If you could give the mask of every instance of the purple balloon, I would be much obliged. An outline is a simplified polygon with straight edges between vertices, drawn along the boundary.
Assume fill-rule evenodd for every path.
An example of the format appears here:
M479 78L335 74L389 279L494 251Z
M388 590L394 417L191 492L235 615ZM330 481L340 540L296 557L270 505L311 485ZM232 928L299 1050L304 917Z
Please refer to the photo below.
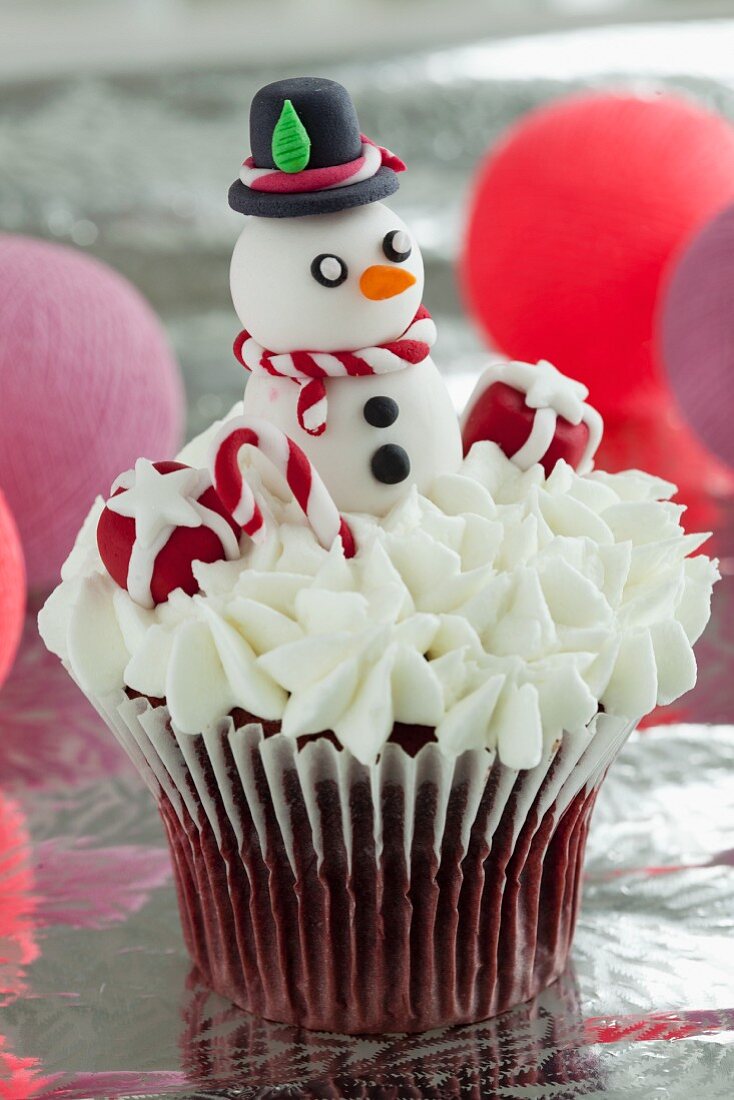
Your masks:
M728 207L706 224L690 243L675 266L663 294L659 319L660 350L664 368L683 415L695 433L708 449L730 466L734 468L734 205Z

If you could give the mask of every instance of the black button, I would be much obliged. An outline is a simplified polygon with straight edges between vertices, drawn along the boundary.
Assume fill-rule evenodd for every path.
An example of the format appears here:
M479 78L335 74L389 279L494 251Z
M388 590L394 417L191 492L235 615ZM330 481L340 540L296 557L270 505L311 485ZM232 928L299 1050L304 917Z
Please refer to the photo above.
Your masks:
M394 444L387 444L378 448L371 459L371 470L376 480L386 484L396 484L406 479L410 473L411 467L409 456L402 446Z
M365 420L371 425L378 428L384 428L393 424L399 416L399 407L396 401L386 396L376 396L369 399L364 406L363 412Z

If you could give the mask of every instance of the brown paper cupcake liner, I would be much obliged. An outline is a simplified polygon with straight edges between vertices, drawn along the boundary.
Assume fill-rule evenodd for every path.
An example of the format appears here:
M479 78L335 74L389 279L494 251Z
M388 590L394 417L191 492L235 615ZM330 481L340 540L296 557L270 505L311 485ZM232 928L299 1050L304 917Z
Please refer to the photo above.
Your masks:
M266 738L258 723L237 728L230 717L196 737L177 733L166 709L120 695L95 702L155 795L169 838L186 944L204 981L245 1009L270 1019L314 1029L352 1033L412 1032L486 1019L536 995L563 972L574 930L588 823L600 781L634 724L600 713L584 731L565 735L555 755L536 768L516 773L485 750L472 750L450 760L432 742L412 758L397 745L387 744L376 764L368 768L324 738L300 748L281 733Z

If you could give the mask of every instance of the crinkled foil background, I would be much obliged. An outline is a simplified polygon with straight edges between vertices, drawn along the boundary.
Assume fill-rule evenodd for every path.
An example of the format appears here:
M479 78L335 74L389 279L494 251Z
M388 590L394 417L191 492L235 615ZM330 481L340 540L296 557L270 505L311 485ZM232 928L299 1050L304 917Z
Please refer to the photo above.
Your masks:
M163 831L148 793L70 680L37 641L31 609L20 661L0 697L0 1098L171 1097L369 1097L640 1098L728 1100L734 1092L734 688L734 506L724 504L714 541L728 574L716 593L712 625L699 646L700 680L696 690L674 710L675 725L654 726L633 737L605 783L594 818L572 970L536 1002L489 1023L421 1036L364 1039L301 1032L248 1017L198 985L183 948ZM279 73L225 71L60 80L14 86L4 98L0 132L0 225L86 247L128 274L150 298L168 327L187 376L191 432L225 411L237 396L243 380L228 351L237 323L229 305L226 265L238 222L225 206L224 193L246 144L246 111L253 90ZM416 229L427 256L427 300L442 333L437 355L458 391L474 368L482 346L461 313L452 272L469 174L484 149L508 122L535 104L571 88L624 83L683 88L734 116L734 60L717 72L711 51L696 69L695 30L673 27L598 31L542 40L504 43L327 69L354 91L365 130L401 153L412 166L395 204ZM719 41L734 37L732 24L722 24Z

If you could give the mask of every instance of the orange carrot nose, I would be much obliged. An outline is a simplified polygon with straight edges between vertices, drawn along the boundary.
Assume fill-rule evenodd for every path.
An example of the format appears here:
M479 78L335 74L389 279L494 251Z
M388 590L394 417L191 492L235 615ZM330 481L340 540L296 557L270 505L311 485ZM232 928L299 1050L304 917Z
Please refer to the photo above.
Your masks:
M372 300L383 300L400 294L416 282L416 278L408 271L402 268L383 265L374 265L367 268L360 277L360 289L364 296Z

